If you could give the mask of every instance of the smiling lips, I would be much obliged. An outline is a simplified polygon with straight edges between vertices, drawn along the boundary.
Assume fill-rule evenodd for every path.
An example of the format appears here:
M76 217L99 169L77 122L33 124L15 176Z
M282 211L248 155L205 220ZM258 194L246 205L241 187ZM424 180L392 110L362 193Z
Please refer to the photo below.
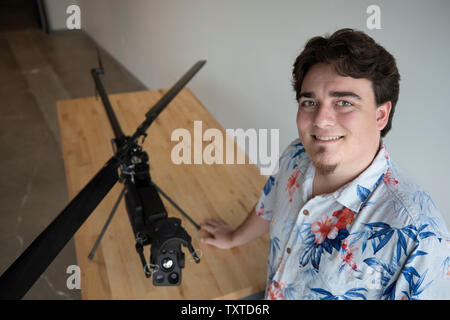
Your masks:
M316 142L321 143L328 143L335 142L343 138L343 136L324 136L312 135L312 136Z

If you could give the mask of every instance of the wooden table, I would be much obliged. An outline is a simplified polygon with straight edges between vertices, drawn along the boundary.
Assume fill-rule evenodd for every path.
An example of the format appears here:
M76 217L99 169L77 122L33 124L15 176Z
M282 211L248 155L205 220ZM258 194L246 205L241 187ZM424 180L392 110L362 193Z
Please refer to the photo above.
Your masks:
M83 299L239 299L264 290L267 270L268 235L237 248L221 250L199 242L205 231L198 231L168 202L162 197L169 216L182 219L184 228L191 235L194 248L202 255L200 264L193 262L187 249L182 247L186 257L186 265L182 272L182 285L175 287L156 287L145 277L139 257L135 249L135 243L123 200L122 201L93 259L89 261L88 256L122 188L122 184L116 184L75 235L77 260L81 270L81 290ZM254 164L212 164L184 164L176 165L171 160L171 151L178 141L171 141L171 133L178 128L186 128L194 138L194 120L202 120L203 131L209 128L217 128L226 136L224 129L202 105L189 89L185 87L150 126L144 148L149 154L152 180L200 225L207 217L222 218L234 227L238 226L245 218L257 201L266 179ZM57 106L68 191L71 199L76 195L113 154L110 141L114 136L100 98L89 97L77 99L58 101ZM144 119L144 115L167 90L152 90L110 95L111 103L124 133L130 136ZM149 258L149 245L145 249L146 260ZM211 142L203 142L206 147Z

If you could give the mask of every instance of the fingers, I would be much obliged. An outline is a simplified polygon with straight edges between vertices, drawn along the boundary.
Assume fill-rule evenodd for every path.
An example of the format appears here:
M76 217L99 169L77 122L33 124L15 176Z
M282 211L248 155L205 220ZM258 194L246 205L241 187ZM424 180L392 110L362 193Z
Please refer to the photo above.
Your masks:
M214 236L215 233L219 224L218 225L218 220L209 218L204 220L206 221L201 225L201 229L206 231L212 235ZM215 241L214 237L205 236L207 237L203 237L199 240L203 243L211 245L214 245Z
M223 240L212 237L203 237L200 239L201 243L202 243L216 247L222 249L226 249L230 248L230 245L226 242L223 241Z
M214 233L221 227L227 224L226 223L226 222L221 219L217 219L207 218L209 219L205 219L205 221L201 226L201 228L212 234L216 234Z
M203 224L201 225L201 229L202 229L212 234L214 234L216 230L217 227L207 224Z
M211 245L214 245L215 243L215 239L211 237L202 237L200 241L203 243Z
M205 236L200 239L201 243L203 243L224 249L229 248L230 228L228 224L224 220L220 219L207 218L201 226L201 229L209 233L209 235Z
M206 218L208 219L205 219L205 224L212 226L217 226L215 227L225 224L225 221L221 219L210 218Z
M208 233L213 236L206 236L201 238L200 240L202 243L214 246L217 246L216 241L217 243L217 239L215 237L217 231L220 227L222 223L219 219L207 218L203 224L201 225L201 229L202 229L208 232Z

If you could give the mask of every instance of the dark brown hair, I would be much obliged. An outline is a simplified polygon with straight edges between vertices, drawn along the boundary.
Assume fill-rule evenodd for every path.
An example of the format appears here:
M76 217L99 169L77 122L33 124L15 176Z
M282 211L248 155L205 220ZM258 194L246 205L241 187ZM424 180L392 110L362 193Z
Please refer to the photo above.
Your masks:
M378 106L390 100L392 105L388 121L385 127L381 132L381 137L384 137L391 128L394 113L399 93L399 86L400 76L396 64L395 58L384 48L363 32L347 28L336 31L331 36L325 37L315 36L307 42L304 49L297 58L293 66L293 78L292 83L298 102L303 80L310 67L321 62L330 64L334 66L337 73L342 76L349 76L355 78L365 78L371 81L374 92L376 106Z

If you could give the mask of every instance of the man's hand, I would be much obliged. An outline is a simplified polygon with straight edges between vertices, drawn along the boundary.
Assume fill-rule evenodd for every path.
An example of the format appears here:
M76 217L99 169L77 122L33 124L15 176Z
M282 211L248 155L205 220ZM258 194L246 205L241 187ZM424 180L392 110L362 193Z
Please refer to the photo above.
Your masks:
M204 224L201 225L201 228L211 234L211 237L205 237L201 238L201 242L223 249L229 249L234 246L233 241L233 234L234 230L231 226L221 219L206 219Z
M206 219L204 224L201 225L202 229L210 233L211 237L202 237L201 242L215 246L222 249L228 249L243 245L269 232L270 228L270 221L264 219L258 216L253 209L242 224L234 230L231 226L221 219Z

